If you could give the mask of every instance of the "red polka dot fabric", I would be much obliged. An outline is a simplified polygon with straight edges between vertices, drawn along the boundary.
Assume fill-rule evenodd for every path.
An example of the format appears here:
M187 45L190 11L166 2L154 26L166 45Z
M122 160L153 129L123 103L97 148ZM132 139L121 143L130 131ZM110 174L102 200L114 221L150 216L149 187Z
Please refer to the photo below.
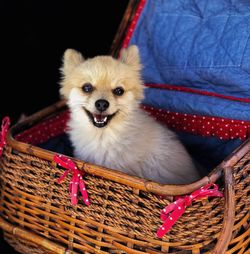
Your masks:
M56 116L54 116L48 119L46 119L21 133L16 136L15 138L19 141L34 145L41 144L45 142L54 137L56 137L66 132L67 122L69 118L69 111L59 112Z
M133 22L131 22L129 27L125 38L123 42L122 48L127 48L134 31L139 18L144 6L146 2L146 0L141 0L137 8L136 12L132 21Z
M143 109L153 116L158 120L164 123L171 128L175 130L194 134L199 135L206 137L217 137L222 140L240 138L238 139L245 140L249 136L250 128L250 121L245 121L230 119L216 117L206 116L202 116L186 114L175 112L166 111L161 109L157 109L149 106L143 106Z
M221 118L217 117L193 115L175 112L172 112L143 105L142 109L157 120L165 124L170 128L176 131L179 131L189 133L206 137L216 137L222 140L235 139L239 139L244 140L249 137L250 129L250 122L238 120ZM15 138L19 141L34 145L42 144L52 138L60 135L65 133L67 128L67 122L69 118L69 111L64 111L48 119L46 119L32 127L17 135Z

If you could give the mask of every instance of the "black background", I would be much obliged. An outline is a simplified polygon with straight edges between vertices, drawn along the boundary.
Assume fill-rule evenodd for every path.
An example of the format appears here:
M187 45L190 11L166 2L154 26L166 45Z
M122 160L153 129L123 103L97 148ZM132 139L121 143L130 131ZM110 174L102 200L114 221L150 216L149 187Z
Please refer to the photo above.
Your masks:
M31 114L51 104L59 99L58 90L58 84L60 76L59 69L64 50L68 48L73 48L80 51L86 57L91 57L100 54L108 54L110 47L124 11L128 2L127 0L89 1L84 0L80 1L58 1L60 0L47 1L15 0L17 1L5 0L0 2L0 11L2 20L1 25L1 73L0 86L1 90L0 107L0 118L4 115L8 115L15 121L21 113Z
M59 0L45 1L17 0L15 1L9 0L0 1L1 30L0 39L1 43L0 54L1 58L0 99L0 120L7 115L11 118L12 124L16 122L19 117L22 113L29 115L59 100L59 86L60 74L59 69L61 65L63 53L67 48L73 48L79 51L86 57L90 57L101 54L108 54L113 39L116 33L123 14L128 3L128 0L89 1L65 1ZM15 252L2 240L0 242L0 254L10 254Z

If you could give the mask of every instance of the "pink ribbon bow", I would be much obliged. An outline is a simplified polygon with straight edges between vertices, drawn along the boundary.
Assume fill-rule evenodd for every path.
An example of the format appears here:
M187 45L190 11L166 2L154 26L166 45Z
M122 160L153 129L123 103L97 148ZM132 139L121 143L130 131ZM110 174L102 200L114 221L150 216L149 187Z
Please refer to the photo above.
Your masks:
M73 161L65 156L61 155L54 155L54 161L59 164L58 165L63 167L67 169L63 174L58 180L57 182L60 183L65 178L67 174L71 171L73 175L69 186L69 190L71 198L71 202L73 205L77 205L78 201L77 196L78 192L78 188L79 186L83 199L83 200L86 205L90 205L90 201L89 201L87 192L82 178L83 174L78 169Z
M157 230L157 237L162 238L169 230L175 223L181 215L185 212L185 208L191 204L193 200L198 200L203 198L212 197L223 197L223 194L218 190L218 186L215 184L208 184L195 191L190 195L188 195L184 197L178 197L177 200L167 206L163 209L161 213L161 217L162 221L164 221L163 225Z
M6 116L6 117L3 118L1 126L0 137L0 158L2 155L4 146L6 145L6 137L10 124L10 118Z

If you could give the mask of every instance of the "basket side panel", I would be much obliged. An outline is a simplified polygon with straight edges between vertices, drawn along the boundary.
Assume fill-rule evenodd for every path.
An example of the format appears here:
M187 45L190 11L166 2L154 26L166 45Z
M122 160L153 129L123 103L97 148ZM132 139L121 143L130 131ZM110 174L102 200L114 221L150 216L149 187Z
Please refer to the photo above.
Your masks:
M1 174L2 190L2 199L1 216L10 223L33 232L63 246L69 250L81 252L88 251L104 253L133 250L143 252L154 251L155 253L168 250L170 253L183 250L202 249L207 250L216 240L221 228L224 205L220 198L215 198L208 201L194 202L192 206L188 207L183 217L180 218L168 234L160 241L156 236L156 232L161 223L160 212L173 199L172 195L164 198L138 189L92 175L86 175L84 179L91 201L91 206L85 206L80 198L77 206L71 206L68 190L68 186L71 176L67 176L61 185L57 184L57 180L63 171L52 162L27 154L15 151L8 147L4 154L2 165L3 170Z

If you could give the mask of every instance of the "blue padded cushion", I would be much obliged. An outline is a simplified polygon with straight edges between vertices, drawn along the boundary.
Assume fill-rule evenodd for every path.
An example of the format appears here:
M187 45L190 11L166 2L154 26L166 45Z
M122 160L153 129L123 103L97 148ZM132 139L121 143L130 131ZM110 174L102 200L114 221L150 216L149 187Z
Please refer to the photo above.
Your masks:
M188 0L160 1L148 0L144 8L130 43L139 45L143 66L144 64L143 77L146 83L169 84L173 84L228 95L245 98L250 98L250 42L249 38L250 24L250 1L242 0Z

